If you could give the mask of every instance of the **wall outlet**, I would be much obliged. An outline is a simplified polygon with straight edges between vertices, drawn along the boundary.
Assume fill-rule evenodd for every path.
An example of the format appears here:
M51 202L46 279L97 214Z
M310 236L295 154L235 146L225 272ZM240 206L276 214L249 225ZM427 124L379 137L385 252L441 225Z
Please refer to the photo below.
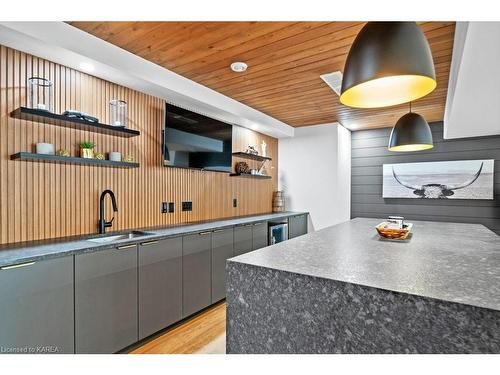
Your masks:
M238 203L237 200L237 198L233 198L233 208L236 208Z
M175 212L174 211L174 202L169 202L168 205L168 211L171 213Z
M164 213L168 213L168 211L167 202L162 202L161 208L161 212Z
M182 202L182 211L192 211L192 202L190 201L185 201L187 202Z

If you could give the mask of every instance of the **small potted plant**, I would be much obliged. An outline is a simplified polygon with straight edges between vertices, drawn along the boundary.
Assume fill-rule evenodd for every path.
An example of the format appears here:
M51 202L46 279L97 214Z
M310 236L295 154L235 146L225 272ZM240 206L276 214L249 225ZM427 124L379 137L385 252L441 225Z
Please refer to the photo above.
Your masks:
M83 158L88 158L93 159L94 157L94 150L95 144L89 141L84 141L80 142L80 156Z

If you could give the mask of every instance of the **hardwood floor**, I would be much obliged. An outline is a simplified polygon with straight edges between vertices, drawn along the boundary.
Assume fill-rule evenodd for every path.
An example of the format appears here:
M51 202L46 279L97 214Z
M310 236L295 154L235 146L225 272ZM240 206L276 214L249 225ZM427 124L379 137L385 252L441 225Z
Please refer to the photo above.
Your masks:
M165 332L129 352L132 354L221 354L225 353L226 302L223 301L184 321L174 326Z

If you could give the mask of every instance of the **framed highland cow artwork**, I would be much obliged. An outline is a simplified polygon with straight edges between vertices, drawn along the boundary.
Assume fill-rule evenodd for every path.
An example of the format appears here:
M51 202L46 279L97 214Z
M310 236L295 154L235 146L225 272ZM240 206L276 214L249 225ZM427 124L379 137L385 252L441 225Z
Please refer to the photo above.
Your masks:
M391 164L383 164L383 198L409 198L432 199L494 199L494 160L472 160Z

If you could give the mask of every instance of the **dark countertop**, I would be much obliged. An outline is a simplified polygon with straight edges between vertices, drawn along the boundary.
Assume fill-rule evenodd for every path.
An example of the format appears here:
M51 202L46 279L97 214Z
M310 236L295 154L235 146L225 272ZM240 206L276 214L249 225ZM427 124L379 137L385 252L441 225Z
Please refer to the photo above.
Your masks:
M447 301L500 310L500 237L482 225L453 223L413 221L412 238L407 242L397 243L392 241L380 240L374 227L384 219L357 218L347 222L323 229L303 236L230 259L230 262L241 263L298 274L317 277Z
M103 236L98 234L60 238L55 239L0 245L0 267L9 265L22 263L81 253L90 252L107 249L128 244L153 240L203 231L219 228L230 227L262 220L272 221L300 214L305 214L305 212L282 212L249 216L226 218L222 220L215 220L161 227L133 229L146 232L152 235L104 243L94 243L86 240L88 239ZM106 233L107 236L133 231L130 230Z

